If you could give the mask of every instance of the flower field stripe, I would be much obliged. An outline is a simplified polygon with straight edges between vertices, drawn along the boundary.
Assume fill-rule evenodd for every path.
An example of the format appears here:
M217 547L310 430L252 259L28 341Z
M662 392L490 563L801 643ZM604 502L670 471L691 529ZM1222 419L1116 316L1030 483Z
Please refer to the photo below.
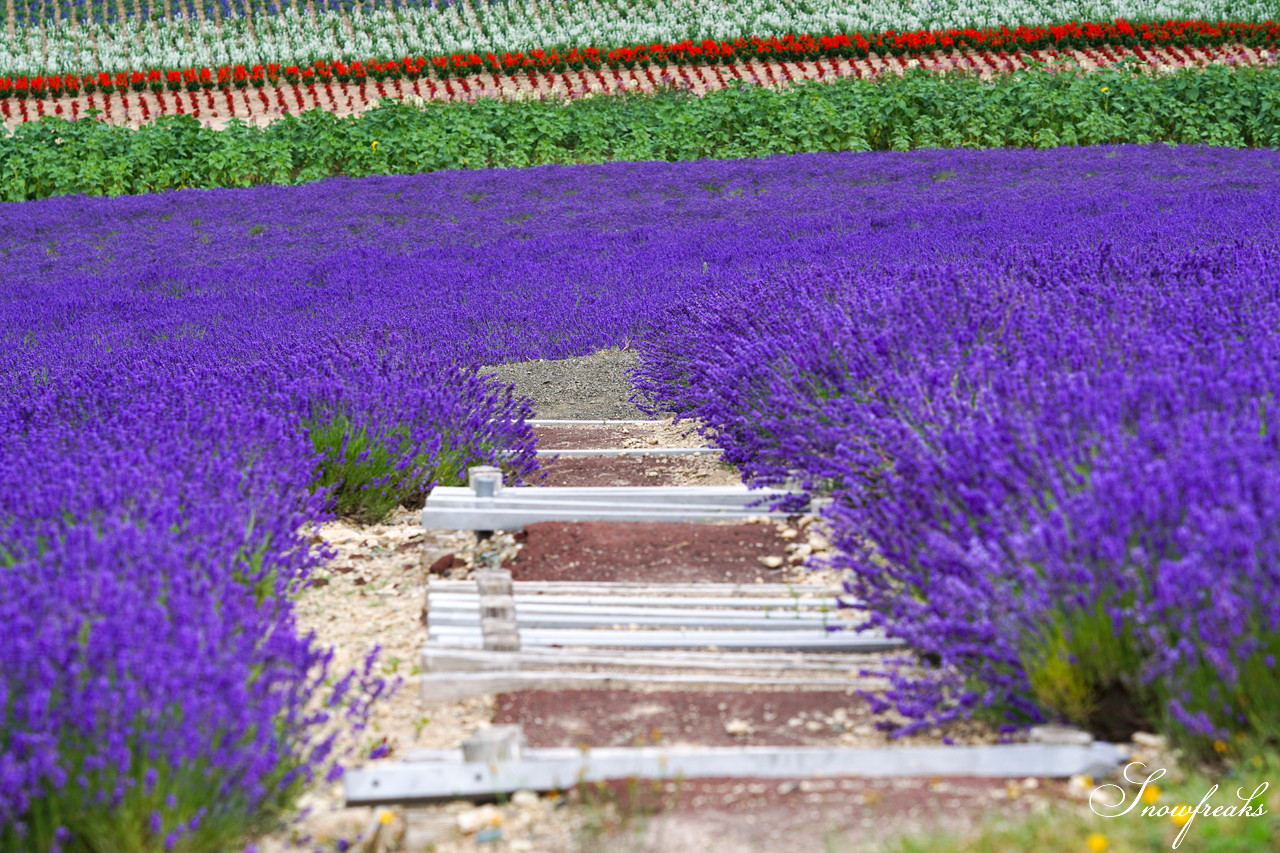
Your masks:
M424 5L333 7L312 12L310 5L294 3L277 13L239 9L201 17L188 5L186 17L170 19L163 8L143 17L96 22L91 15L55 27L18 24L0 57L0 71L7 73L83 73L93 70L279 63L308 64L317 59L452 55L471 52L500 54L596 45L615 47L712 40L720 42L753 36L768 39L793 33L840 34L1051 25L1075 21L1147 20L1274 21L1275 6L1265 0L1164 0L1160 2L1081 2L1077 0L990 2L938 1L926 11L908 2L864 0L855 4L833 0L805 3L782 0L709 4L692 0L659 3L652 0L599 0L592 2L515 0Z
M1280 145L1280 68L1211 66L1158 75L1103 67L1085 75L1033 68L983 79L975 75L940 75L916 70L864 80L848 76L775 88L746 85L693 97L683 93L569 99L385 104L362 116L339 117L318 109L258 127L237 122L219 131L190 116L166 116L132 129L97 121L69 121L57 117L18 125L10 136L0 136L0 198L15 202L67 194L120 195L199 186L208 188L307 183L338 175L411 174L443 170L498 168L554 163L743 158L809 151L858 151L996 147L1025 148L1155 142L1269 148Z
M361 77L352 82L303 78L296 82L242 88L218 86L190 91L115 90L64 96L0 98L0 122L9 128L50 115L76 120L100 109L102 121L136 127L163 115L191 115L211 127L222 127L233 118L259 124L317 108L340 115L361 115L385 99L402 101L474 101L478 99L569 98L625 92L652 92L665 87L700 94L745 84L779 87L810 80L830 81L846 77L869 79L884 73L901 73L913 67L940 73L977 75L986 79L1042 62L1093 70L1112 66L1127 59L1161 72L1218 64L1234 66L1271 66L1280 62L1280 49L1230 45L1204 47L1160 45L1152 46L1004 51L958 51L866 57L862 59L831 57L793 61L759 59L721 64L681 64L556 71L529 70L512 73L479 72L461 76Z
M425 54L403 44L398 52L356 54L350 45L336 45L332 50L300 56L287 51L221 58L173 50L162 55L132 52L119 61L102 57L70 61L71 51L44 58L0 60L0 98L9 93L22 97L29 92L167 89L173 91L227 86L240 88L277 83L422 76L463 76L526 69L558 71L659 65L745 62L752 58L774 60L783 57L796 59L924 56L939 51L1075 49L1108 46L1132 47L1242 45L1265 48L1280 43L1280 23L1186 19L1131 23L1123 19L1040 26L991 26L950 29L859 31L831 31L824 34L736 35L732 38L596 45L560 46L548 42L533 48L467 50L462 52Z

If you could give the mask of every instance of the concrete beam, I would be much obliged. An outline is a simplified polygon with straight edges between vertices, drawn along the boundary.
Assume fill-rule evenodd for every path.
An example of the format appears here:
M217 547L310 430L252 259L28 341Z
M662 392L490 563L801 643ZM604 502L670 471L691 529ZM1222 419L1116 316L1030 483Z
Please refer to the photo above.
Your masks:
M976 746L915 746L856 748L804 747L669 748L653 747L576 750L525 750L522 760L494 763L470 763L459 760L380 763L347 771L344 781L347 805L438 802L461 799L477 801L493 800L522 789L538 791L561 790L583 783L618 779L769 778L848 777L873 778L937 778L956 777L1015 778L1033 777L1066 778L1081 774L1103 776L1128 760L1128 750L1114 744L1096 743L1086 745L1011 744Z

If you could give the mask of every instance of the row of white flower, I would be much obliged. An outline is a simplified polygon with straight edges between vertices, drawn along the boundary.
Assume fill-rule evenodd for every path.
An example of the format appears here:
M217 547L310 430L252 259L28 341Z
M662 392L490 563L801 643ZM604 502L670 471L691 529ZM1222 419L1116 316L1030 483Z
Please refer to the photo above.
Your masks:
M502 52L566 46L616 46L686 39L727 39L745 35L900 30L974 26L1031 25L1067 21L1198 19L1260 21L1276 18L1275 0L890 0L562 0L464 0L449 5L310 13L293 6L273 15L264 12L221 20L174 18L101 24L69 24L18 27L14 38L0 37L0 75L7 76L278 62L299 64L318 59L386 58L466 52Z

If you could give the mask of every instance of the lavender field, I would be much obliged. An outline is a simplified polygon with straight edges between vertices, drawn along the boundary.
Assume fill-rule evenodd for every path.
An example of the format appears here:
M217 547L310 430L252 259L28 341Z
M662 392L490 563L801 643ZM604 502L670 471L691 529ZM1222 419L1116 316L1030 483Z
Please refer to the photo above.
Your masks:
M275 348L289 352L325 348L319 339L364 340L377 333L403 336L397 351L432 360L476 364L581 353L638 335L656 310L696 288L733 284L767 271L823 265L891 271L932 263L981 264L1034 248L1112 245L1122 254L1159 247L1187 249L1267 238L1276 221L1270 197L1277 161L1271 152L1119 147L1103 149L889 154L822 154L723 162L618 164L324 181L308 186L178 192L114 199L66 198L0 206L6 375L22 376L132 360L142 351L171 362L179 351L242 360Z
M1108 149L807 155L750 161L621 164L325 181L305 186L181 192L107 199L67 198L0 206L0 618L9 639L0 650L0 849L50 849L110 825L106 849L202 849L268 819L296 789L333 770L332 728L356 724L384 685L369 672L328 673L326 652L297 630L290 598L323 555L307 543L306 527L336 511L372 518L501 453L516 478L535 471L528 404L478 370L479 365L581 354L612 345L642 348L639 386L650 401L703 419L750 478L767 483L794 469L837 494L838 563L887 629L918 647L935 665L926 678L901 676L891 700L915 724L991 709L1008 725L1059 713L1091 725L1141 725L1099 716L1102 697L1125 695L1195 739L1280 729L1269 671L1280 648L1280 461L1274 424L1280 372L1280 154L1264 151L1120 147Z
M1209 754L1237 738L1267 741L1280 732L1275 666L1280 652L1280 442L1276 429L1280 383L1280 198L1273 154L1250 158L1271 176L1245 168L1228 182L1160 169L1153 155L1139 167L1148 179L1084 199L1059 195L1060 215L1025 219L1023 241L994 240L984 261L868 266L853 254L698 293L659 319L645 342L637 383L655 406L699 418L755 484L779 484L795 472L838 498L829 515L848 589L872 605L870 623L906 640L928 665L890 673L896 687L877 703L910 732L977 713L1013 728L1050 717L1065 718L1109 739L1124 740L1138 730L1168 731L1190 750ZM1188 180L1181 202L1158 201L1160 182ZM1118 226L1107 235L1084 236L1104 218ZM1132 209L1142 210L1143 230L1123 227Z

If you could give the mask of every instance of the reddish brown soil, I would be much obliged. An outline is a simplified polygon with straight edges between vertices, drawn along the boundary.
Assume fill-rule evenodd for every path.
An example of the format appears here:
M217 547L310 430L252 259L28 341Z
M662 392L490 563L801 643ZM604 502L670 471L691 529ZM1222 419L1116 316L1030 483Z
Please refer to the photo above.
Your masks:
M964 831L988 814L1009 818L1032 811L1037 802L1064 797L1061 784L1040 781L1031 791L1014 781L959 777L946 779L698 779L664 783L625 781L610 782L605 791L587 786L575 792L574 797L618 802L623 812L634 815L629 830L641 834L651 849L690 851L796 853L825 850L860 851L906 832L945 829L949 834Z
M718 464L713 457L611 456L559 458L543 461L544 479L534 479L534 484L548 486L655 486L728 485L740 483L740 477L731 470Z
M547 450L609 448L619 448L626 447L637 438L649 436L653 428L642 425L624 426L602 425L552 425L532 427L539 449Z
M777 581L778 573L765 568L758 559L767 556L785 557L785 542L771 525L743 524L708 524L661 522L596 522L540 522L526 526L524 547L510 567L515 580L542 581L651 582L662 583L719 582L742 583Z
M534 484L548 486L652 486L735 485L741 482L738 474L729 467L719 464L717 455L701 456L641 456L567 457L543 459L543 479L533 479ZM548 450L649 447L645 440L652 437L665 447L670 443L669 434L645 425L555 425L534 427L539 449Z
M663 744L695 744L705 746L838 746L844 733L873 722L864 700L841 690L731 692L572 690L530 690L497 696L494 724L521 723L531 747L624 747ZM731 735L725 730L729 721L747 721L754 729L750 734ZM818 721L813 732L803 724L788 725L791 720ZM831 718L840 709L848 718L837 723Z

